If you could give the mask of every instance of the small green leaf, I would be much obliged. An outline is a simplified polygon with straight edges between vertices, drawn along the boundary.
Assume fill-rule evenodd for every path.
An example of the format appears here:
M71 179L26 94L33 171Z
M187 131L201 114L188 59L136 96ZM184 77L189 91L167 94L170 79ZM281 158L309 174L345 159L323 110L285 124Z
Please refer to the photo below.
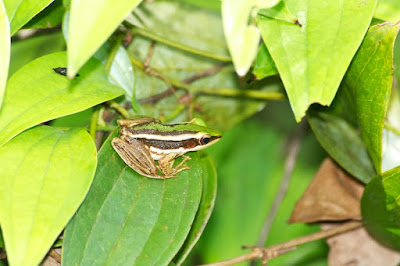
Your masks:
M75 216L67 226L64 237L63 256L63 265L85 265L89 264L108 265L154 265L167 265L172 259L182 245L188 234L198 208L201 196L203 179L205 174L200 162L204 163L196 153L191 154L192 159L189 163L193 169L182 171L177 178L160 180L143 177L124 164L124 163L112 148L109 141L119 133L115 131L104 144L99 153L99 163L93 184L84 202Z
M18 71L9 79L5 95L2 109L0 111L0 146L5 143L20 132L42 122L83 110L95 105L122 95L124 91L118 87L111 84L108 81L102 65L98 60L92 58L79 73L80 76L71 81L66 77L55 72L52 68L65 67L66 63L66 56L65 52L58 53L47 55L33 61Z
M361 202L361 209L363 220L368 231L373 237L382 243L396 250L400 250L400 181L400 167L397 167L371 180L365 188Z
M274 6L270 8L258 10L258 14L274 19L285 21L292 24L297 23L297 19L290 11L287 7L284 1L281 1Z
M389 21L393 23L399 22L400 18L400 1L396 0L379 0L374 13L374 17L380 19L384 21Z
M277 0L268 0L263 2L255 0L244 1L240 0L222 0L222 16L225 35L227 43L232 59L236 71L239 76L244 76L247 72L256 56L260 38L260 33L256 25L251 22L249 23L249 19L253 19L252 14L254 8L263 8L270 7L276 4Z
M400 27L400 25L395 25L388 23L371 26L361 46L353 60L344 80L345 88L350 90L353 96L357 115L361 129L362 136L369 152L377 172L381 174L382 160L382 132L392 87L393 77L393 52L394 42Z
M72 79L82 66L106 40L123 20L142 0L122 0L118 1L108 0L83 0L79 1L72 1L69 19L68 32L68 76Z
M17 1L13 0L5 0L4 3L7 10L7 14L10 20L10 31L12 35L23 26L37 14L50 4L54 0L21 0Z
M0 1L0 109L2 104L7 81L9 67L10 53L10 32L9 23L5 8L2 1Z
M280 74L297 121L301 120L310 104L317 103L324 105L330 105L349 64L362 40L371 20L373 10L377 0L368 0L364 1L354 0L343 1L329 0L324 1L316 0L288 0L284 2L298 19L302 26L297 25L259 15L257 17L257 24L261 30L261 34Z
M6 247L8 260L11 265L38 265L83 200L91 184L96 168L96 148L89 134L83 130L71 130L66 132L47 126L40 126L24 132L5 145L0 148L0 176L2 184L0 188L0 200L2 204L0 211L0 221Z
M272 58L265 45L266 44L262 44L259 49L255 63L252 73L256 76L257 79L262 79L265 77L273 75L278 74L275 64Z
M202 164L204 173L203 188L203 192L201 200L199 209L197 213L191 229L189 234L184 244L175 258L174 261L177 265L182 265L186 258L189 254L197 242L204 231L205 227L209 220L213 210L216 198L217 192L217 175L215 167L210 157L208 156L202 158L200 163Z
M119 86L125 90L126 98L130 101L132 100L132 96L134 92L134 76L133 67L127 52L123 46L119 46L113 61L111 65L109 76L111 81ZM105 64L109 55L110 46L108 42L107 42L95 53L94 57L101 61Z
M321 145L338 164L342 166L345 170L365 184L369 182L376 174L371 160L365 145L355 129L347 122L343 119L323 111L320 111L315 108L311 108L307 114L307 117L315 136Z

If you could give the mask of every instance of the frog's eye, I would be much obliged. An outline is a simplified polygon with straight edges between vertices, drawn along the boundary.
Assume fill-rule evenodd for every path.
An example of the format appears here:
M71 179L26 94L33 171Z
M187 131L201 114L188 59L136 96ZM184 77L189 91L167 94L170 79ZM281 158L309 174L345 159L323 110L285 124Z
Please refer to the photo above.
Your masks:
M204 145L208 144L210 140L210 136L209 135L205 135L201 137L200 142L203 146Z

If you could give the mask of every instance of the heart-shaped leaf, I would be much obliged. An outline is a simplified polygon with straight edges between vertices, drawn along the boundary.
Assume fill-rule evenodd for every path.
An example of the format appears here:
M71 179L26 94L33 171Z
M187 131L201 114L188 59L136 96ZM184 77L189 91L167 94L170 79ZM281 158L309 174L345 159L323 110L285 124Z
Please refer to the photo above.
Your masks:
M129 13L142 1L140 0L121 0L117 1L109 0L83 0L79 1L72 1L69 18L68 33L68 76L72 79L82 66L106 40Z
M12 265L38 265L63 229L84 198L89 188L96 169L96 148L89 134L83 130L71 130L66 132L47 126L41 126L26 131L0 148L0 177L1 181L0 198L2 205L0 209L0 221L6 246L8 262Z
M101 63L97 60L92 58L85 66L79 74L80 76L71 81L66 77L55 72L53 68L62 67L66 65L66 56L65 52L58 53L47 55L33 61L18 71L9 79L2 107L0 111L0 147L18 133L39 123L55 118L80 111L121 95L125 92L118 87L109 83Z
M361 208L363 220L368 231L371 235L382 243L396 250L400 250L400 204L399 200L400 194L400 167L397 167L371 180L366 187L361 202Z
M301 120L310 104L317 102L323 105L330 105L335 95L341 81L370 23L376 0L368 0L364 1L354 0L341 1L331 0L322 1L318 0L288 0L284 2L297 18L302 26L297 25L259 15L257 21L264 41L274 61L282 79L297 121Z
M4 93L7 81L9 67L10 53L10 32L9 23L5 8L2 1L0 1L0 109L2 104Z
M104 144L99 153L99 164L93 184L83 204L66 228L63 250L63 265L79 265L94 264L105 265L109 264L118 265L124 264L129 265L135 264L140 265L167 265L172 259L182 245L189 231L198 208L201 196L204 171L201 164L210 162L201 160L198 154L191 154L192 159L190 163L192 169L181 172L177 178L160 180L143 177L127 166L119 157L111 146L110 140L118 134L114 132Z
M347 89L351 91L356 107L356 111L361 129L362 136L369 152L377 172L381 174L382 164L382 132L391 92L393 79L393 52L394 42L400 27L400 24L384 23L386 24L376 25L370 28L361 46L353 60L344 80Z

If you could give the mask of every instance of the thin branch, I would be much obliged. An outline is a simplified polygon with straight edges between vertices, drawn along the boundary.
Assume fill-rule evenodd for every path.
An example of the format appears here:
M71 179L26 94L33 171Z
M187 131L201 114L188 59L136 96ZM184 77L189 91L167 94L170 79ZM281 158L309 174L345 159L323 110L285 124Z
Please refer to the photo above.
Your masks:
M264 246L268 236L270 229L275 218L282 201L286 194L290 181L297 159L300 148L301 142L307 130L307 122L303 119L301 123L299 124L295 133L288 142L289 148L285 163L284 172L279 191L275 198L270 211L265 222L257 243L257 246Z
M160 93L144 98L138 100L138 103L143 104L154 104L163 99L171 95L176 91L175 87L171 87L166 90ZM222 63L204 71L191 76L183 80L182 82L188 84L194 82L194 81L204 77L213 75L225 66L225 63Z
M318 232L305 236L293 239L289 241L264 248L262 247L253 247L253 252L230 259L219 262L208 264L202 265L213 266L224 266L242 262L254 259L259 258L263 259L264 264L268 260L279 255L291 250L297 246L303 244L340 234L362 227L362 222L356 221L352 221L339 226Z
M116 102L113 101L109 101L106 103L110 106L109 107L113 109L120 114L123 118L128 119L130 118L130 116L127 110Z

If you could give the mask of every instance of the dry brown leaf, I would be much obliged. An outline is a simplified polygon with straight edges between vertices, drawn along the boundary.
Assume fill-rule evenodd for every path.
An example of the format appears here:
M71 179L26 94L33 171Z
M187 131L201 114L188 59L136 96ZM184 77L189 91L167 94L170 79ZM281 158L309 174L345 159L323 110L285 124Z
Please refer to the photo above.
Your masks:
M320 221L336 221L352 219L361 219L360 206L360 200L363 192L364 186L346 173L329 158L324 160L320 168L302 196L296 204L295 208L289 220L289 223L301 222L310 223Z
M399 265L400 261L400 253L392 250L381 245L368 235L364 227L342 234L327 239L327 243L331 247L328 256L328 265L337 266L366 266L379 265L392 266ZM338 225L324 224L321 228L327 229Z

